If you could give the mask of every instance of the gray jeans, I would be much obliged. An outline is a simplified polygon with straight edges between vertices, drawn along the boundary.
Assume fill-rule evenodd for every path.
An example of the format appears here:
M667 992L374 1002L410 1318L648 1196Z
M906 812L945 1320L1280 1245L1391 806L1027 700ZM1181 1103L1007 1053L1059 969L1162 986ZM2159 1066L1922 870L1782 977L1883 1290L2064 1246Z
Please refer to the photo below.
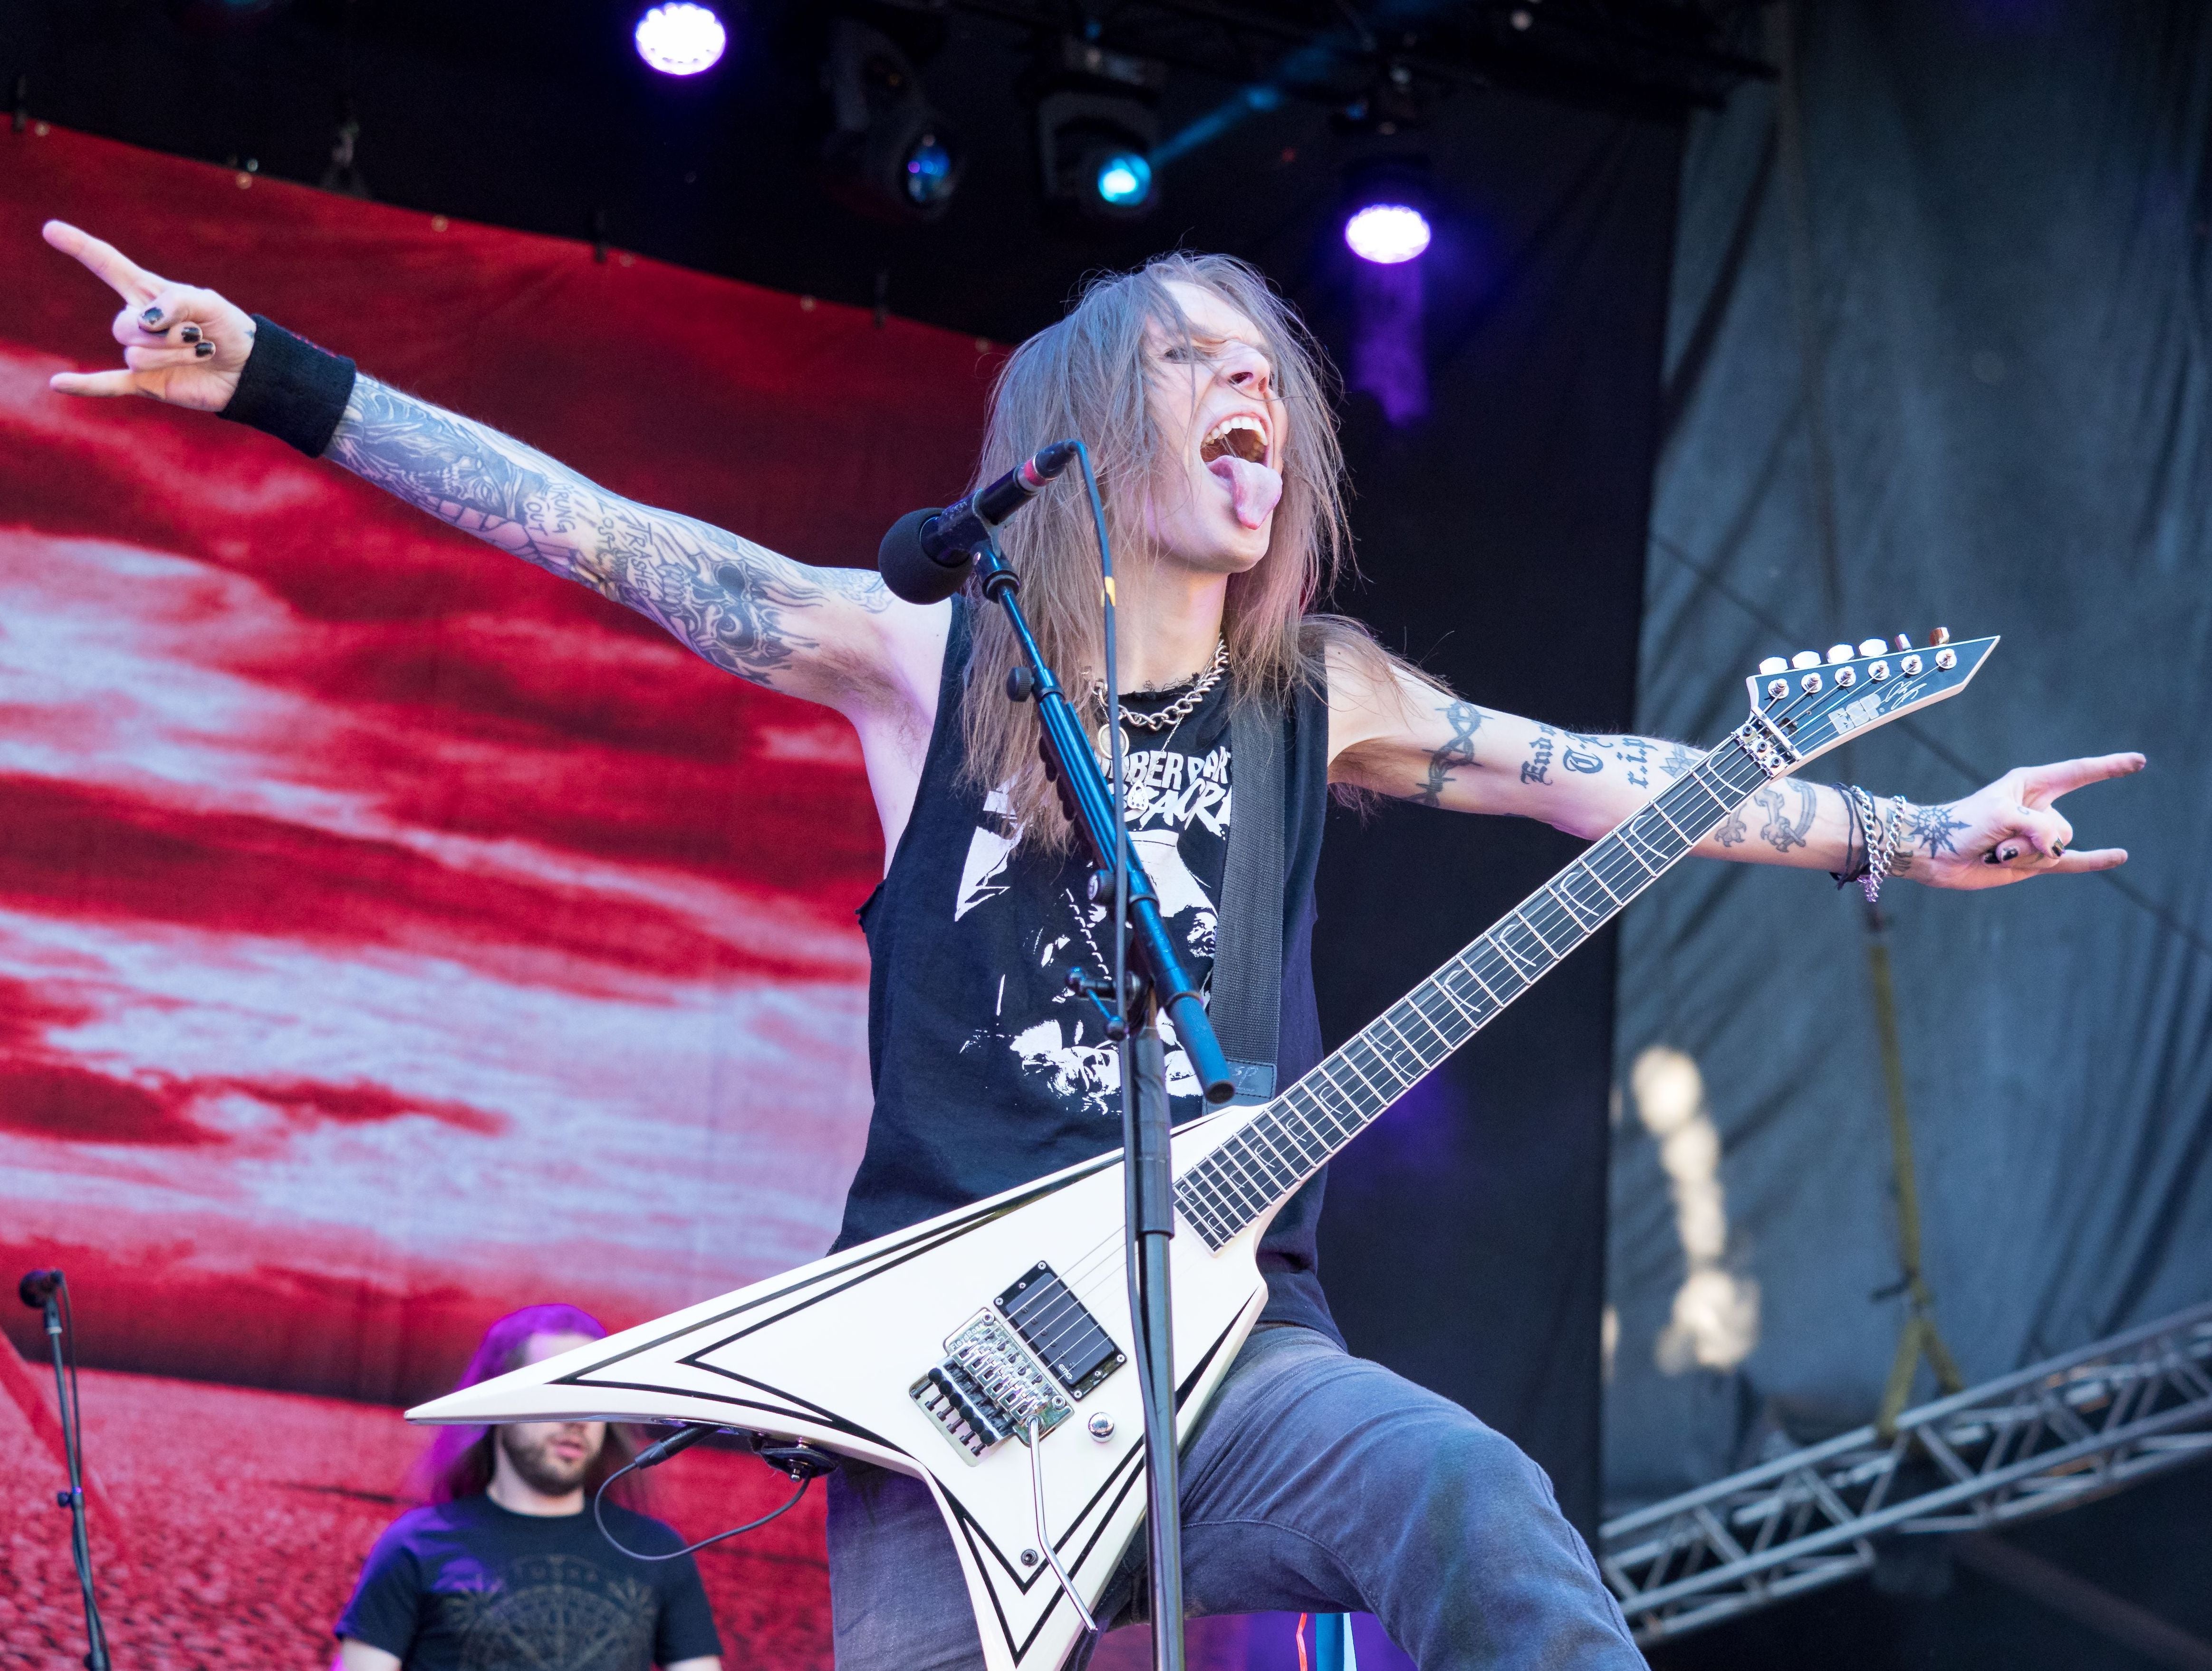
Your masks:
M1181 1470L1187 1608L1191 1614L1370 1611L1425 1671L1643 1667L1621 1613L1582 1539L1560 1514L1547 1477L1515 1446L1463 1409L1300 1326L1255 1329L1185 1450ZM981 1644L950 1537L924 1486L903 1475L851 1464L829 1482L829 1556L838 1671L943 1671L982 1665ZM1133 1554L1104 1599L1107 1615L1125 1623L1133 1612L1139 1560Z

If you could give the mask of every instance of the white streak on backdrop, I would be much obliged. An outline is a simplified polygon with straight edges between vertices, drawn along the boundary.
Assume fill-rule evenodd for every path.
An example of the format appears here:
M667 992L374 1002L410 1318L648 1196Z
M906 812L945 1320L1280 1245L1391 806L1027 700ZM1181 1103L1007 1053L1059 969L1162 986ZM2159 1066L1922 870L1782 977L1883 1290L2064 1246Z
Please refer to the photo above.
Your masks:
M1654 1045L1639 1054L1629 1078L1639 1121L1656 1142L1671 1194L1686 1268L1666 1325L1654 1341L1654 1361L1666 1375L1680 1375L1692 1367L1730 1370L1747 1357L1759 1341L1759 1285L1722 1267L1728 1233L1721 1174L1722 1140L1707 1107L1702 1075L1690 1055L1665 1045ZM1618 1314L1608 1311L1617 1343Z

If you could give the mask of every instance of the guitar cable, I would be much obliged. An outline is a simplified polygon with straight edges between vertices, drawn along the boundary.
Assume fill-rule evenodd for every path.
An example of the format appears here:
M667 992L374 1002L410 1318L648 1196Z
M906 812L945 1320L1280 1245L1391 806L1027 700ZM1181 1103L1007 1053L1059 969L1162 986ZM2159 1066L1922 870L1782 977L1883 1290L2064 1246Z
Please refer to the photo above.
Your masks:
M619 1552L636 1560L655 1562L672 1560L769 1524L797 1506L814 1480L836 1465L823 1454L805 1444L753 1445L754 1454L799 1481L798 1489L780 1506L755 1520L664 1553L649 1553L631 1549L614 1535L605 1522L602 1510L605 1492L615 1482L631 1472L656 1466L721 1429L704 1425L691 1425L647 1449L604 1480L593 1495L592 1513L603 1538Z

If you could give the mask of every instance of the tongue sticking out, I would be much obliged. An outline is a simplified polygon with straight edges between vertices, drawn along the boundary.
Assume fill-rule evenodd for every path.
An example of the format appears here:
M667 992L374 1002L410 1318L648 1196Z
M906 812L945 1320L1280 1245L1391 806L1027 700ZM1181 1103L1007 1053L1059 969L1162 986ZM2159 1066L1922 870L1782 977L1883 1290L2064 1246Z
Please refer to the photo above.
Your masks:
M1283 488L1281 477L1274 469L1229 454L1212 459L1206 468L1231 491L1235 513L1241 526L1249 530L1257 530L1265 523L1281 497Z

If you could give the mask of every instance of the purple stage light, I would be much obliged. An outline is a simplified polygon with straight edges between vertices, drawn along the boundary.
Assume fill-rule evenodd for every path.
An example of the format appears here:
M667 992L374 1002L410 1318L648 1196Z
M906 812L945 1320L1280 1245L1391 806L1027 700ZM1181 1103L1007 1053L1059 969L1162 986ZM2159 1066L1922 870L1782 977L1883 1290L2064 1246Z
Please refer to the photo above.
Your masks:
M720 60L727 45L727 35L722 21L711 9L681 1L653 6L643 14L635 27L634 38L639 55L654 70L671 76L687 76L702 73Z
M1389 266L1413 260L1428 248L1431 237L1429 222L1419 210L1401 204L1370 204L1354 213L1346 223L1344 235L1347 246L1364 261Z

